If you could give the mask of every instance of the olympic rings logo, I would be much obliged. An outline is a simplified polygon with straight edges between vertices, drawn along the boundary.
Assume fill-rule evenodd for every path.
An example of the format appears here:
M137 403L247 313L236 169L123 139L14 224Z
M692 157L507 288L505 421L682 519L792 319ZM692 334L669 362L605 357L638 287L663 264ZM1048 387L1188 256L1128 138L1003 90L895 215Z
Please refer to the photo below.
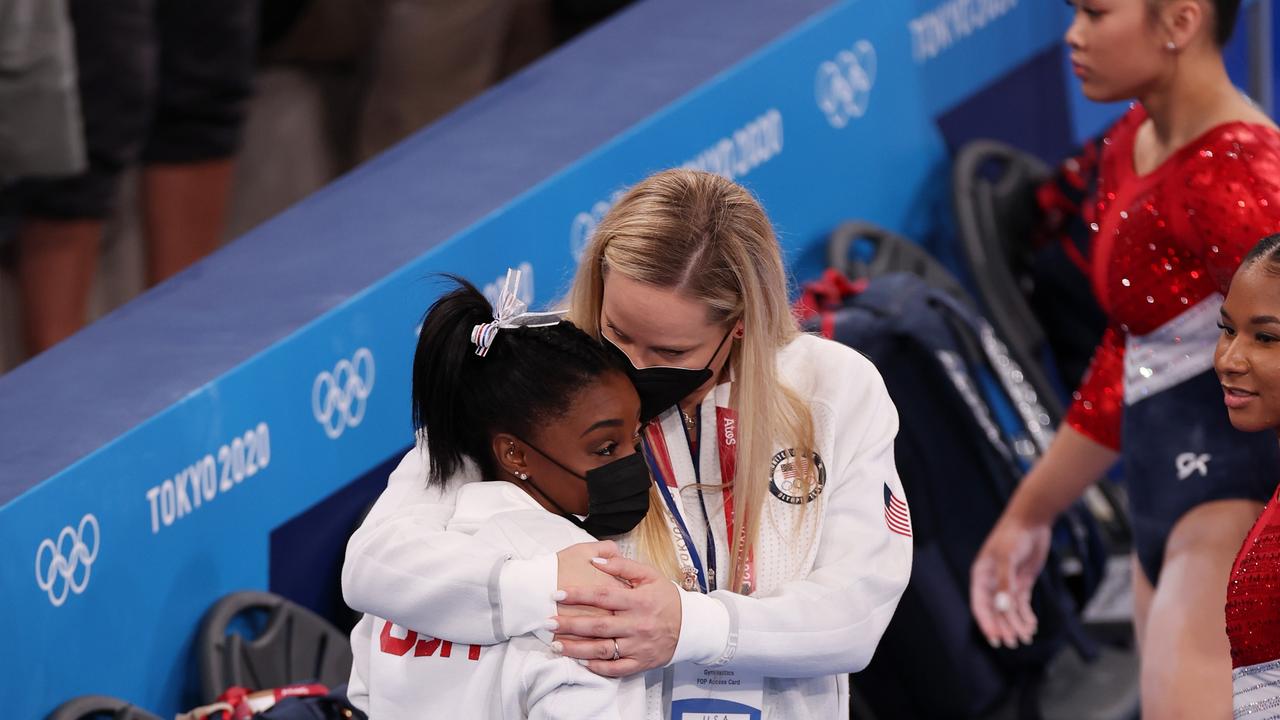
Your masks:
M313 385L312 400L313 415L330 439L338 439L348 427L357 427L363 419L368 399L374 384L374 360L371 350L361 346L350 359L341 359L332 371L322 371L316 378Z
M86 514L75 529L69 526L63 528L56 541L46 538L39 545L35 559L35 576L38 587L47 593L49 600L54 607L62 606L70 593L81 594L86 588L90 578L91 567L98 554L100 534L98 521L93 514Z
M875 84L877 71L877 56L873 45L865 39L857 42L849 49L840 51L834 60L828 60L819 65L815 80L815 97L818 107L826 116L830 124L837 129L842 128L852 119L862 117L867 110L871 92Z

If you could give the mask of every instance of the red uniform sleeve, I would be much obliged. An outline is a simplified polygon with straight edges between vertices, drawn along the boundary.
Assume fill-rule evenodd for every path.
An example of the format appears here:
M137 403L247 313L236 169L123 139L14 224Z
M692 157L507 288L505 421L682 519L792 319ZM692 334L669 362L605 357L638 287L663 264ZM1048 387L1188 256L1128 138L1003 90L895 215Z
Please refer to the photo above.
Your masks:
M1190 173L1181 205L1185 210L1187 237L1203 261L1210 277L1224 294L1242 259L1260 239L1280 231L1280 141L1274 137L1260 138L1253 129L1232 134L1211 148L1201 149L1196 169Z
M1038 248L1058 243L1067 257L1083 274L1088 275L1090 270L1087 258L1091 235L1088 225L1095 220L1094 205L1091 198L1096 189L1101 137L1086 142L1077 154L1067 159L1046 179L1037 186L1035 193L1038 216L1033 232L1033 246Z
M1120 449L1123 402L1123 370L1125 335L1116 327L1106 329L1095 350L1088 369L1075 393L1066 418L1067 425L1089 438L1115 450ZM1088 144L1081 156L1067 162L1064 169L1078 171L1073 184L1087 191L1077 197L1080 209L1079 217L1086 223L1096 223L1098 210L1095 200L1104 183L1103 145L1118 135L1132 134L1145 118L1145 110L1135 105L1108 130L1104 137ZM1087 276L1091 271L1087 259L1090 249L1087 243L1093 240L1093 232L1084 235L1086 241L1077 263Z
M1114 450L1119 450L1121 441L1121 420L1124 401L1123 392L1123 364L1125 340L1123 333L1114 328L1108 328L1095 351L1089 368L1077 391L1073 395L1073 402L1067 414L1066 423L1075 430L1095 441Z

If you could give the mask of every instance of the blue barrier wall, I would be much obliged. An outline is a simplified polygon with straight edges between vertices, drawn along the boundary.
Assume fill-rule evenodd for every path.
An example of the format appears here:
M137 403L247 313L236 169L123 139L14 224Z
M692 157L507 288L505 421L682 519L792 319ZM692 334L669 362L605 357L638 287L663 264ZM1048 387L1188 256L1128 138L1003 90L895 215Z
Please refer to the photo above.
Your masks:
M1078 114L1057 44L1069 9L1043 0L704 1L646 0L32 362L0 378L0 638L0 706L14 717L40 717L66 697L89 692L118 695L165 714L200 700L191 695L192 640L202 611L226 591L268 587L271 533L409 445L409 370L417 323L438 288L427 277L435 271L459 272L491 290L509 265L526 268L528 300L547 303L566 289L577 252L619 191L652 171L687 164L732 176L758 193L775 222L796 278L822 269L822 238L841 220L858 216L923 239L942 238L948 215L946 116L953 135L971 135L995 116L1021 140L1049 152L1098 131L1109 116ZM1046 105L1058 111L1057 122L1038 120Z

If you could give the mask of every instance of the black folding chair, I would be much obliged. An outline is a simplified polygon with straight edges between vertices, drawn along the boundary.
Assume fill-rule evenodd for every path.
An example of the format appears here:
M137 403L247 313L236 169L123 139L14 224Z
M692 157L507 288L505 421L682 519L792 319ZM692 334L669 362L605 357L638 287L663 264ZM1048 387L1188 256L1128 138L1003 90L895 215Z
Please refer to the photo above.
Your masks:
M352 665L352 655L348 637L323 618L307 609L271 593L245 591L231 594L218 601L206 614L201 625L197 646L202 696L206 702L212 702L230 686L240 686L254 691L314 680L331 687L347 683ZM265 617L262 631L255 637L245 637L235 630L235 622L252 616Z
M140 709L125 701L113 697L97 695L88 695L71 699L59 706L47 716L47 720L96 720L102 718L113 720L160 720L159 716Z
M827 264L852 279L863 277L872 278L895 272L908 272L922 278L931 286L942 290L967 306L973 306L972 297L949 270L923 248L904 237L875 224L863 221L855 220L842 223L829 236L827 248Z
M1005 342L1056 421L1066 412L1058 394L1063 382L1053 382L1044 360L1054 355L1046 328L1029 299L1033 289L1033 236L1039 213L1035 199L1036 188L1051 175L1050 168L1035 156L994 140L974 140L960 149L953 165L953 195L959 246L974 281L983 310ZM1091 352L1093 347L1075 348L1096 329L1099 335L1105 321L1087 285L1087 278L1073 276L1068 283L1057 277L1058 284L1048 291L1051 301L1040 302L1049 322L1059 329L1058 342L1068 336L1073 355ZM1090 489L1084 498L1099 520L1112 548L1127 552L1133 537L1124 510L1128 503L1122 490L1106 479Z
M1049 168L1037 158L1000 143L979 140L962 147L953 166L953 189L960 246L972 275L986 314L1009 346L1011 352L1037 388L1052 388L1043 366L1043 358L1048 349L1046 332L1033 311L1014 271L1027 249L1035 219L1034 191L1037 185L1049 175ZM1045 395L1055 415L1061 416L1063 405L1054 393Z

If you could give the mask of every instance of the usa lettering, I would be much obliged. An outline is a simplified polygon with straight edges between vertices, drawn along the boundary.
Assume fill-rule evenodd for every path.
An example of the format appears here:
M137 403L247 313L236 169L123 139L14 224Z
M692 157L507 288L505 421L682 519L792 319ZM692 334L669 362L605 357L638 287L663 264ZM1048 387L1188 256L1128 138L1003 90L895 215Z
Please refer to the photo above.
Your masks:
M453 650L453 642L419 635L416 631L402 629L385 620L380 636L379 646L382 653L404 658L412 651L412 657L432 657L438 654L440 658L451 658ZM469 645L467 656L468 661L477 661L481 658L481 645ZM399 634L403 630L403 635Z

